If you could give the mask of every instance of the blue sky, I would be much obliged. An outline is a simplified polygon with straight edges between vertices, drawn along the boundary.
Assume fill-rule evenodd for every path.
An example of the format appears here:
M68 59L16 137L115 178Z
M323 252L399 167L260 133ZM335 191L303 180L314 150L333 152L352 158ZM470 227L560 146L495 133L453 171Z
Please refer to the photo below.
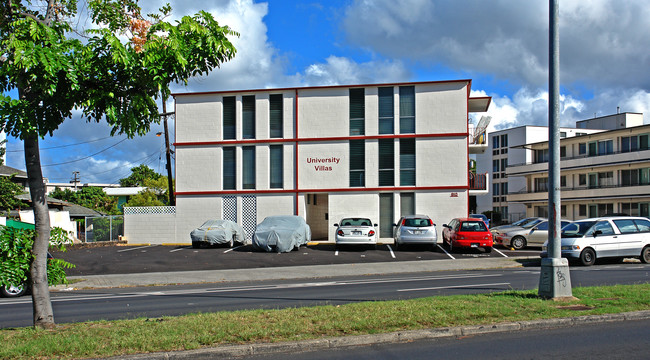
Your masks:
M202 10L210 11L219 22L241 33L240 37L233 40L238 50L236 58L208 76L191 80L187 87L175 85L172 91L180 92L345 84L472 79L473 96L492 96L490 130L522 125L543 125L547 123L548 1L492 0L427 1L423 0L331 0L301 1L205 0L200 2L175 0L170 2L175 18ZM561 125L574 126L577 120L612 114L617 110L644 113L646 123L650 123L650 4L645 0L560 0L561 80ZM70 182L73 171L79 171L81 183L114 183L130 174L130 168L144 163L163 174L165 170L163 137L156 136L163 126L154 126L149 135L127 140L122 137L111 137L108 126L74 118L66 121L52 136L41 140L41 157L44 175L51 182ZM16 168L25 169L21 142L9 137L6 164ZM150 12L161 5L160 1L141 0L141 6ZM171 118L170 127L173 139L174 122Z

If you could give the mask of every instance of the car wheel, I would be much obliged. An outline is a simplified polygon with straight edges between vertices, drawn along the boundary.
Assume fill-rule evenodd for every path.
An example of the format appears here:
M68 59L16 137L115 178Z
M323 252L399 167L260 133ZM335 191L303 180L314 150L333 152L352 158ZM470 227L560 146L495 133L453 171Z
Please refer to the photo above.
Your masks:
M398 250L399 246L399 244L397 240L395 240L394 243L394 249L397 250Z
M201 243L199 242L192 242L192 248L197 249L201 247Z
M581 254L580 255L580 261L582 265L586 266L590 266L594 264L596 259L596 255L594 251L592 249L588 248L584 250L583 250Z
M0 287L0 294L4 297L17 297L21 296L25 294L27 290L27 286L24 284L20 285L17 286L13 285L12 285L8 287L3 287L5 286Z
M647 246L642 250L640 258L641 262L645 263L646 264L650 263L650 246Z
M485 249L485 253L491 253L492 251L492 247L486 247Z
M520 236L516 236L518 237L514 237L511 241L511 247L515 249L515 250L519 250L523 249L526 245L526 239Z

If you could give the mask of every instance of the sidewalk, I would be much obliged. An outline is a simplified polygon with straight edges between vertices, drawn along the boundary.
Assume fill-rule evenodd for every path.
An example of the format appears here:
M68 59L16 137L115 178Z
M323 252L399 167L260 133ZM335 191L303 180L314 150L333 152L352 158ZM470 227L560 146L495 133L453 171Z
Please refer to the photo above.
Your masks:
M361 264L344 264L280 267L272 267L252 269L240 269L163 272L82 276L72 276L68 277L70 284L51 287L51 291L62 290L96 288L108 288L197 283L212 283L236 281L293 279L317 278L343 276L393 274L437 271L487 269L520 267L523 265L516 260L529 259L534 259L527 257L509 258L482 258L416 261L404 262L388 262Z

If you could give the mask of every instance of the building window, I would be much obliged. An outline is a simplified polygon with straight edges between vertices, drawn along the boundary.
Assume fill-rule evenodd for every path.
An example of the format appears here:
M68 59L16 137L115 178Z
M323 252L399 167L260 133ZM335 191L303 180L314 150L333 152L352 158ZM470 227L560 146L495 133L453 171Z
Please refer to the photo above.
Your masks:
M586 186L587 184L587 175L585 174L579 174L578 179L579 177L579 186Z
M236 189L236 147L225 147L222 149L223 155L223 190L232 190Z
M565 132L560 132L560 138L565 138L567 137L567 133Z
M236 139L236 100L235 96L223 97L223 139Z
M493 183L493 196L500 195L500 187L498 183Z
M644 168L642 169L621 170L621 186L631 186L646 185L650 184L650 168Z
M541 163L548 162L549 160L549 149L543 149L541 150L536 150L534 151L535 155L535 163Z
M379 121L378 128L379 134L394 134L394 102L393 87L380 87L378 90L378 111Z
M501 162L500 167L501 165L501 171L504 172L505 172L507 167L507 163L508 159L507 158L503 158L502 160L501 158Z
M242 160L243 164L242 169L242 189L255 189L255 173L255 146L243 146L242 149Z
M242 135L244 139L255 139L255 95L248 95L246 96L242 96Z
M584 204L580 204L579 207L578 215L581 216L587 216L587 206Z
M415 194L413 193L401 193L400 196L400 216L411 215L416 213L415 210Z
M586 143L579 143L578 146L578 154L581 155L586 155L587 151L587 148Z
M350 152L350 187L360 187L365 186L365 140L352 140L349 142Z
M544 178L536 178L534 179L535 187L535 192L544 192L548 191L548 178L546 177L542 177Z
M399 86L400 126L400 133L404 134L407 133L415 133L415 101L414 86Z
M499 143L499 137L500 136L496 135L492 137L492 138L493 149L496 149L500 147Z
M269 145L270 153L270 188L283 188L283 145Z
M416 164L415 143L415 139L400 139L400 185L403 186L409 186L407 185L416 186Z
M499 160L495 159L494 161L493 159L493 173L496 173L500 171L500 167L499 164L500 164Z
M508 183L506 182L502 183L501 184L501 195L507 195L508 193Z
M643 134L638 136L621 137L621 152L631 152L641 150L646 150L650 148L649 139L649 134Z
M560 176L560 186L564 188L566 187L566 176Z
M506 134L504 134L500 136L501 140L501 147L507 147L508 145L508 135Z
M603 155L612 154L613 152L613 140L606 140L604 141L598 141L598 155Z
M350 135L352 136L365 134L365 92L363 88L355 88L349 90L349 94L350 106L349 110L350 120Z
M609 171L611 172L602 172L598 173L598 186L601 187L610 187L614 186L614 183L613 172Z
M561 146L560 149L560 158L566 158L566 146Z
M592 156L597 156L597 142L591 142L589 143L588 144L588 149L587 147L588 153L587 155L591 157Z
M269 99L270 109L270 138L283 138L283 94L272 94Z
M394 155L394 143L393 139L379 139L378 142L379 150L378 157L379 171L379 175L378 182L379 186L394 186L394 162L395 164Z

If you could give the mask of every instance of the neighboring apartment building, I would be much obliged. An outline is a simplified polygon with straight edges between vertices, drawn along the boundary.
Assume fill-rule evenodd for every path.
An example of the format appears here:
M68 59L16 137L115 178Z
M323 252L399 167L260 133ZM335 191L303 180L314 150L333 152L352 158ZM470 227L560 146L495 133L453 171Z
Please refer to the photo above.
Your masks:
M526 177L520 176L508 175L506 171L509 166L533 162L534 152L523 145L548 140L548 127L540 126L521 126L492 132L488 134L490 150L476 156L478 173L487 173L491 185L488 189L488 196L478 196L476 203L476 212L481 213L488 211L493 211L501 214L502 221L513 222L526 217L526 205L522 203L513 203L508 201L507 196L509 192L518 192L526 190ZM578 136L601 131L593 129L560 128L560 138Z
M643 125L643 114L623 113L610 116L586 120L577 123L578 127L585 128L593 126L600 126L613 129L585 135L560 139L561 173L561 217L572 220L615 213L644 216L650 216L650 125ZM525 181L525 189L510 189L507 199L509 204L520 204L525 206L527 216L548 216L548 141L520 145L518 149L528 148L533 154L532 159L520 164L510 164L506 171L507 177L523 177Z
M176 240L189 240L189 232L208 219L228 219L240 223L251 236L255 226L267 216L292 214L303 216L311 227L313 239L333 241L336 222L345 216L367 217L379 225L380 239L392 238L393 223L403 214L423 213L429 215L440 226L457 216L467 216L472 184L483 186L476 193L485 192L485 181L469 181L469 153L485 151L486 144L469 144L468 113L488 111L491 97L469 98L471 80L448 81L249 90L217 92L174 94L176 106Z

